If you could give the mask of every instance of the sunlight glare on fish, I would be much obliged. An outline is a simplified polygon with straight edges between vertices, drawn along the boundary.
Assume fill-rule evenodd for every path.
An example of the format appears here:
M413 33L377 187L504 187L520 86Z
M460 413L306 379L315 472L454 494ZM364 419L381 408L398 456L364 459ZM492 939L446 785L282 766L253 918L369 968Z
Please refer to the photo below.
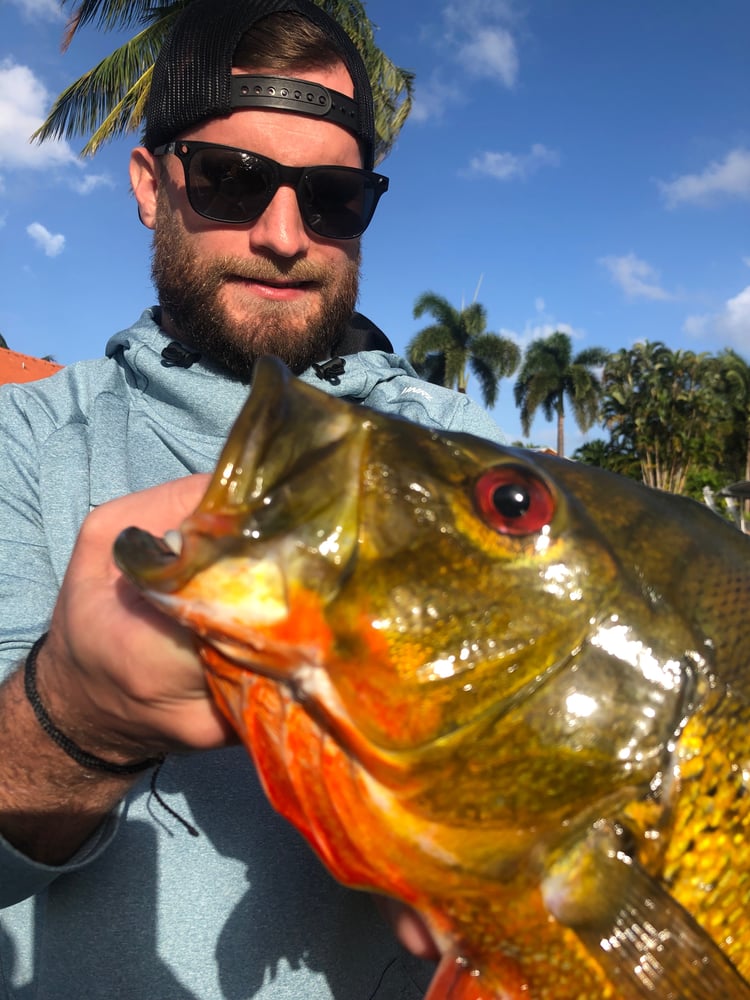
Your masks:
M322 556L328 556L338 554L340 547L340 540L343 528L338 524L318 546L318 550Z
M541 530L535 542L535 549L538 554L542 554L548 550L550 543L550 525L544 525Z
M597 710L598 706L597 700L581 692L572 692L566 699L566 708L568 713L579 718L588 718Z
M431 681L450 678L457 673L455 657L450 656L431 661L422 665L418 671L419 679L423 681Z
M664 690L669 691L676 690L682 682L682 672L680 662L673 659L660 661L650 648L638 639L632 637L632 631L627 625L602 625L590 638L591 645L600 649L639 670L645 679L658 685Z
M572 573L568 566L563 563L556 563L545 568L542 577L547 592L557 597L566 597L573 601L580 601L583 597L583 592L580 586L572 586L571 583L577 575Z

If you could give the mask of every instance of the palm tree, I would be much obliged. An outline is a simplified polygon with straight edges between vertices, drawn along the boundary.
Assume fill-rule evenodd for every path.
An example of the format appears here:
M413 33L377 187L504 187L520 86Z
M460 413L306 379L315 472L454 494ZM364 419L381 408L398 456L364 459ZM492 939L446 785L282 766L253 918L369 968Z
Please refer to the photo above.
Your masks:
M137 131L141 124L148 95L154 62L172 23L189 0L170 0L156 5L150 0L77 0L63 38L63 50L67 49L79 29L93 21L103 31L139 26L136 34L64 90L57 98L47 118L31 138L41 141L51 138L87 136L82 155L93 155L103 143L123 134ZM393 64L375 43L374 26L367 17L362 0L314 0L347 30L362 54L373 87L376 133L376 162L382 160L390 150L411 109L414 74ZM63 7L74 0L61 0Z
M456 309L442 296L429 291L422 294L416 301L413 312L415 319L429 312L437 322L418 332L407 347L407 356L420 374L428 380L466 393L469 368L479 382L483 401L488 408L496 403L500 379L514 374L520 360L520 348L508 338L486 331L486 309L475 300L467 307Z
M605 363L609 352L599 347L589 348L572 357L571 336L561 331L556 331L548 337L532 341L526 350L522 367L514 388L515 404L519 406L523 433L528 436L535 413L540 406L548 422L557 417L557 453L564 456L564 435L565 397L570 402L577 425L585 433L597 418L601 385L599 377L592 369Z

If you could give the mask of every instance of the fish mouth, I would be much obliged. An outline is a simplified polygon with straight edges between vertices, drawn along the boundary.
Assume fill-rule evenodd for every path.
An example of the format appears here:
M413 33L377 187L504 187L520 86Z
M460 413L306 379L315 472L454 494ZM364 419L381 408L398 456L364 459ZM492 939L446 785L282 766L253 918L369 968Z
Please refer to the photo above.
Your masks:
M252 391L227 440L205 494L195 512L178 529L160 539L136 527L125 529L116 539L113 558L124 574L148 595L178 594L193 582L205 585L212 566L250 566L247 586L258 584L253 574L261 564L277 561L282 547L284 564L302 569L307 585L324 594L332 592L345 576L357 545L362 470L370 428L367 412L319 391L298 380L280 360L264 356L255 365ZM217 585L212 587L218 607L226 597ZM230 582L232 591L240 590L242 578Z

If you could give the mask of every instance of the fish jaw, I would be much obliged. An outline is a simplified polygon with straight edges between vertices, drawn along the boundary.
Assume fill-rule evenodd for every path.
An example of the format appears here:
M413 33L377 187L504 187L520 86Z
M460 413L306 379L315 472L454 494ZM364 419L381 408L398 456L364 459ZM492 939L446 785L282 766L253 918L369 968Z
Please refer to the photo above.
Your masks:
M296 668L318 664L326 654L330 643L330 632L325 624L322 600L308 591L303 592L290 583L280 559L231 554L208 565L191 577L177 591L145 589L146 596L159 608L192 630L202 641L201 646L210 645L228 661L241 668L291 681L291 673ZM292 542L281 541L280 546L296 549Z

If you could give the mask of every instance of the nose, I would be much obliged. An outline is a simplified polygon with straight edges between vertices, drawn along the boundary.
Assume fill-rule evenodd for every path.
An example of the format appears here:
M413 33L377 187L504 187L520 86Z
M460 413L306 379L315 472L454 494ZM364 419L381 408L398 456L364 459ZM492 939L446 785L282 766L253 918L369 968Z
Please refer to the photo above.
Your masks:
M280 185L271 202L262 214L249 228L250 247L257 252L270 252L277 256L289 258L305 255L310 245L310 237L301 216L295 191L290 186Z

